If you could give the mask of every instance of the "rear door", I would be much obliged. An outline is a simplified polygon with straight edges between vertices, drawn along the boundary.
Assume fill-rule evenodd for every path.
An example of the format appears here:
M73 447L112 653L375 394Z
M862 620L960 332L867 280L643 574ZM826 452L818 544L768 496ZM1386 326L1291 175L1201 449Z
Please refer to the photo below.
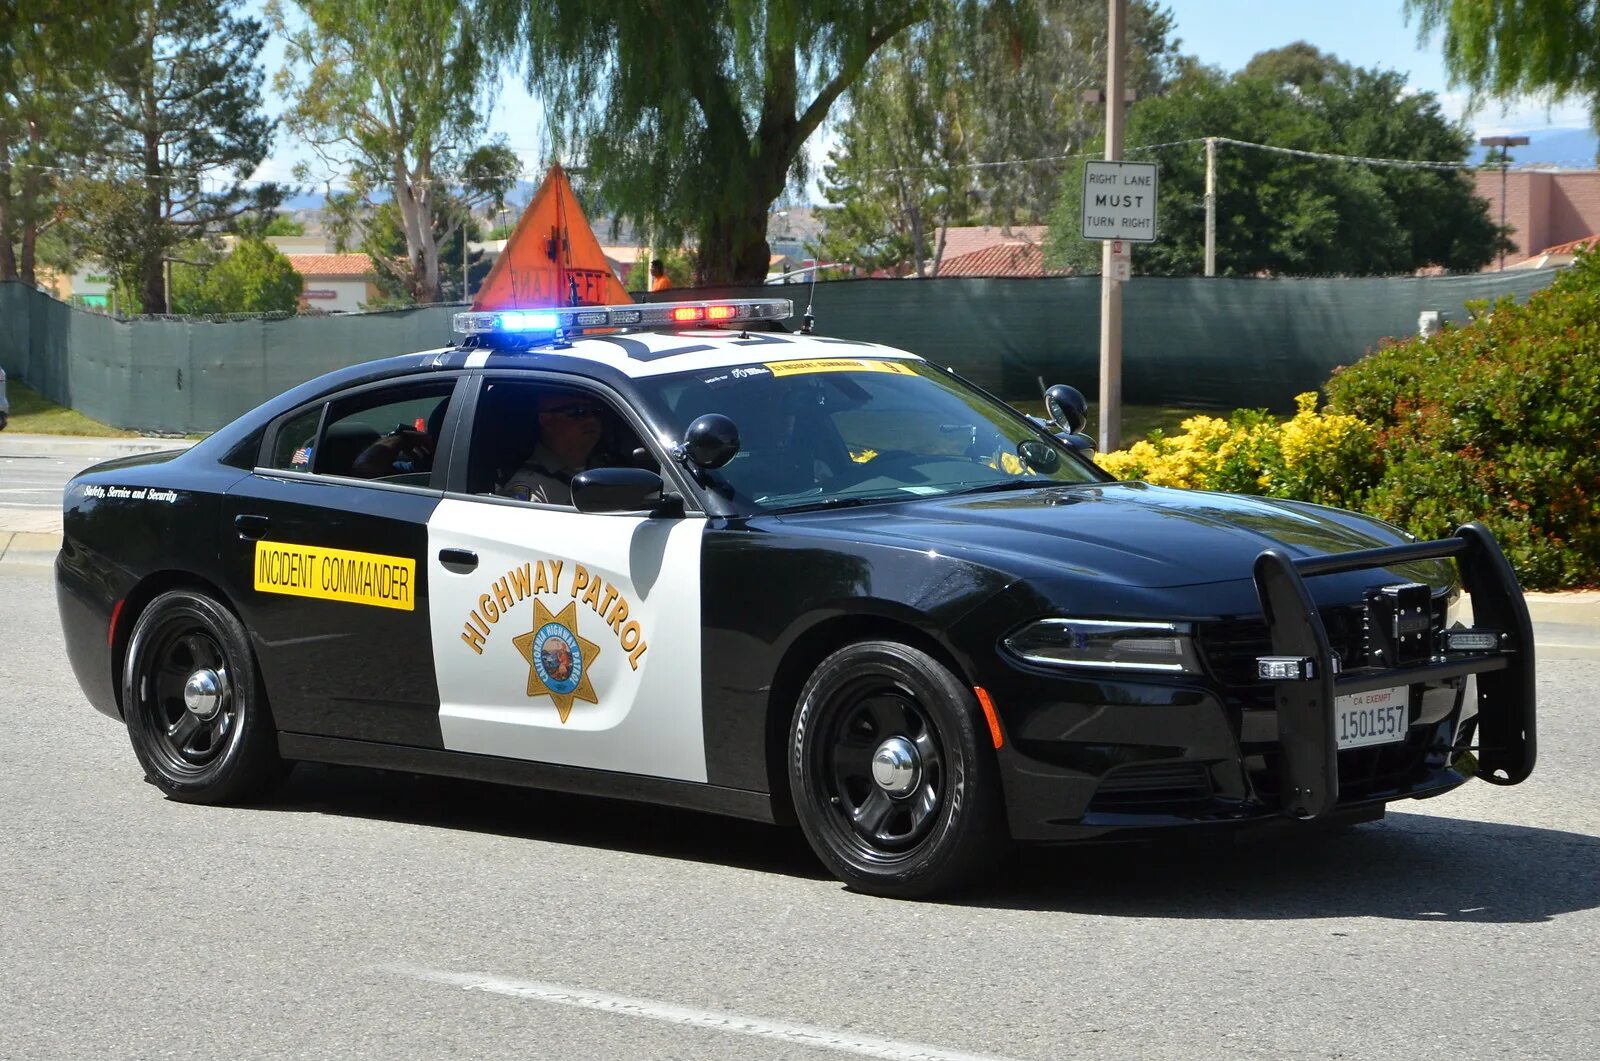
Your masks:
M434 472L427 448L444 460L454 425L453 396L460 377L432 376L353 389L282 416L268 430L259 468L228 491L223 520L223 565L252 639L278 727L285 732L440 748L428 607L427 523L442 497L442 472Z
M707 780L701 709L700 558L704 516L664 518L635 514L581 514L568 505L540 504L495 494L537 445L537 400L541 391L557 390L568 399L600 405L604 423L600 461L659 468L660 454L642 441L643 426L610 395L575 381L486 377L475 407L470 445L457 454L450 491L434 512L428 527L427 571L442 742L450 750L691 781Z

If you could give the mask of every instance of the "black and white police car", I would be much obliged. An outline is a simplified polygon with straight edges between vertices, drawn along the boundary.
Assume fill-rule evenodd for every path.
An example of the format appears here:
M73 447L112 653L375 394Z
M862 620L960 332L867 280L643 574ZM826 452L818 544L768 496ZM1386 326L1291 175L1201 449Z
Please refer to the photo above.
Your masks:
M291 389L184 452L116 459L75 477L67 490L57 592L71 663L91 703L125 724L147 777L174 799L210 803L261 797L294 761L363 765L592 793L799 825L832 872L864 892L920 897L973 881L1014 841L1058 842L1276 822L1372 820L1390 801L1439 795L1475 775L1505 785L1526 779L1535 760L1533 645L1525 601L1494 539L1476 524L1429 543L1362 515L1304 504L1116 482L1058 436L950 372L902 350L784 330L787 299L459 314L457 346L349 367ZM1477 626L1452 620L1463 585L1472 594ZM1078 430L1082 414L1057 406L1058 428Z

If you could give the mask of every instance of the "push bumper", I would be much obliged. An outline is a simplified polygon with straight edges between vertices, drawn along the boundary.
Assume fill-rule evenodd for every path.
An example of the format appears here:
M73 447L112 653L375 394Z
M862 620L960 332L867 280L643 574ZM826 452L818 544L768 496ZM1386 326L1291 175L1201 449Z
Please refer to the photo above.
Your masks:
M1259 554L1253 574L1267 621L1274 659L1299 662L1294 676L1276 681L1275 697L1283 758L1282 815L1305 819L1327 815L1340 803L1334 704L1338 696L1476 675L1479 775L1496 784L1516 784L1530 776L1536 756L1534 653L1532 630L1526 604L1514 574L1492 534L1480 524L1470 522L1450 538L1320 557L1294 559L1274 548ZM1306 582L1310 577L1438 558L1455 558L1472 600L1477 634L1495 647L1463 652L1451 651L1449 640L1408 646L1403 606L1395 609L1393 628L1376 630L1395 666L1370 665L1342 672Z

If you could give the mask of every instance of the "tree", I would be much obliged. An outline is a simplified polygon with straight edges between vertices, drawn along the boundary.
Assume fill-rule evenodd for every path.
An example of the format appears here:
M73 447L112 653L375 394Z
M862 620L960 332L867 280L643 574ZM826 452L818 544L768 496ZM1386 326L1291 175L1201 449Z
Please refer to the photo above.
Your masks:
M971 56L971 76L963 79L973 99L974 119L967 142L974 148L973 162L1031 159L1082 152L1105 126L1104 103L1086 101L1084 92L1104 90L1106 68L1107 4L1102 0L1036 0L1037 22L1022 51L1015 55L990 39ZM982 222L997 225L1042 223L1055 202L1061 162L981 168L975 174ZM1158 95L1180 68L1172 14L1152 0L1129 0L1127 15L1125 88L1142 100Z
M1545 94L1558 101L1576 96L1588 100L1592 119L1600 127L1600 10L1594 3L1508 3L1503 0L1405 0L1406 12L1420 16L1421 35L1426 39L1442 28L1444 32L1444 60L1454 83L1466 85L1475 96L1509 97L1521 94Z
M851 111L840 131L840 140L824 168L824 194L833 208L822 214L824 228L813 250L821 260L851 264L870 272L908 270L919 278L937 270L943 251L943 233L953 221L964 221L972 172L963 165L968 158L965 129L971 122L970 95L963 91L953 36L938 36L923 27L905 32L875 57L866 75L851 94Z
M80 169L103 141L103 134L86 116L85 102L92 97L96 78L131 26L126 5L102 0L66 5L50 0L14 0L0 8L0 281L19 280L33 284L42 240L66 216L60 200L67 175ZM53 252L69 253L71 243L55 233L47 239ZM57 257L54 266L68 264Z
M950 224L978 222L1003 226L1042 223L1055 200L1062 155L1081 151L1103 119L1103 107L1083 97L1104 82L1106 9L1103 0L1035 0L1020 51L1011 47L1003 29L982 19L941 18L955 29L935 34L920 26L904 32L882 50L847 96L850 112L840 124L840 146L830 153L825 194L833 204L819 248L826 257L873 269L887 267L923 274L927 258L935 270L942 256L935 233ZM1129 9L1128 87L1145 97L1160 90L1176 61L1170 14L1143 0L1134 0Z
M88 106L89 117L109 133L103 176L80 189L74 205L84 242L137 297L144 313L166 312L165 268L170 253L180 244L208 238L250 212L268 213L280 203L285 189L270 183L251 185L246 181L269 151L274 122L261 112L262 73L255 62L267 37L259 20L234 16L231 4L207 0L144 0L131 6L133 30L108 67L99 92Z
M352 228L345 229L342 222L335 222L335 244L342 253L353 234L359 232L359 250L372 258L379 299L366 307L371 308L411 305L417 300L410 285L413 275L408 266L406 232L398 209L394 202L383 202L368 210ZM440 284L436 301L466 301L468 290L477 290L491 268L482 251L468 252L467 271L468 289L463 289L462 267L464 243L482 238L478 219L469 217L465 206L460 200L447 196L433 199L435 213L429 229L440 254Z
M497 48L523 59L529 87L544 97L561 145L579 145L590 172L599 174L606 206L675 243L691 231L698 246L697 280L702 283L761 283L770 257L766 235L769 209L804 168L803 147L878 50L902 30L935 17L947 6L934 0L871 0L848 3L809 3L790 0L554 0L476 0ZM987 6L973 0L952 0L953 6L1007 18L1017 0Z
M175 268L172 285L172 308L174 312L189 314L213 314L267 312L294 312L298 307L304 280L283 254L262 238L246 238L240 240L231 252L209 267L184 264Z
M1127 137L1130 157L1156 161L1161 168L1157 242L1137 245L1138 270L1159 275L1195 275L1203 271L1205 154L1200 138L1220 137L1302 151L1460 163L1471 143L1465 129L1444 119L1433 93L1407 93L1404 75L1389 71L1359 69L1299 44L1257 57L1245 71L1231 77L1198 65L1185 72L1167 95L1135 104L1130 113ZM1217 269L1222 275L1400 274L1431 266L1474 271L1490 260L1503 239L1463 170L1362 165L1293 155L1222 143L1217 146ZM1099 246L1079 238L1083 164L1079 162L1064 175L1047 245L1047 260L1058 266L1098 271ZM1153 152L1138 152L1137 144L1174 144Z
M262 234L267 237L278 236L288 237L305 235L305 225L301 222L289 217L275 214L266 224L262 230Z
M521 172L520 159L502 142L485 142L484 93L492 71L481 48L482 28L470 8L457 0L430 0L409 4L376 4L366 0L297 0L306 20L292 27L277 0L268 9L276 27L287 36L287 67L277 76L276 87L294 100L284 118L290 129L305 138L330 166L351 175L343 202L330 195L330 208L348 212L354 205L372 211L385 192L394 205L405 248L398 275L407 298L419 302L443 301L448 264L442 261L444 245L456 236L469 209L501 203ZM453 198L462 209L443 209L445 198Z

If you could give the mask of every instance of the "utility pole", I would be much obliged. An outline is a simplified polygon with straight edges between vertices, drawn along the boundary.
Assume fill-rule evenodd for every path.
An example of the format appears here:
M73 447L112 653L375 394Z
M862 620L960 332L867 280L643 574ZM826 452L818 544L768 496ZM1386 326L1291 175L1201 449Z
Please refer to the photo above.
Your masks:
M1530 142L1527 136L1488 136L1480 139L1480 145L1500 148L1501 157L1500 164L1501 179L1500 202L1500 228L1503 236L1506 225L1506 208L1508 156L1507 149L1511 146L1524 146ZM1499 252L1498 270L1504 271L1504 247Z
M1216 137L1206 137L1205 141L1206 159L1205 192L1204 198L1205 218L1204 249L1204 277L1215 277L1216 193Z
M1112 240L1102 242L1102 285L1100 305L1099 451L1110 452L1120 448L1122 329L1122 283L1116 278ZM1108 9L1105 160L1118 161L1122 157L1124 120L1124 72L1127 0L1108 0Z

